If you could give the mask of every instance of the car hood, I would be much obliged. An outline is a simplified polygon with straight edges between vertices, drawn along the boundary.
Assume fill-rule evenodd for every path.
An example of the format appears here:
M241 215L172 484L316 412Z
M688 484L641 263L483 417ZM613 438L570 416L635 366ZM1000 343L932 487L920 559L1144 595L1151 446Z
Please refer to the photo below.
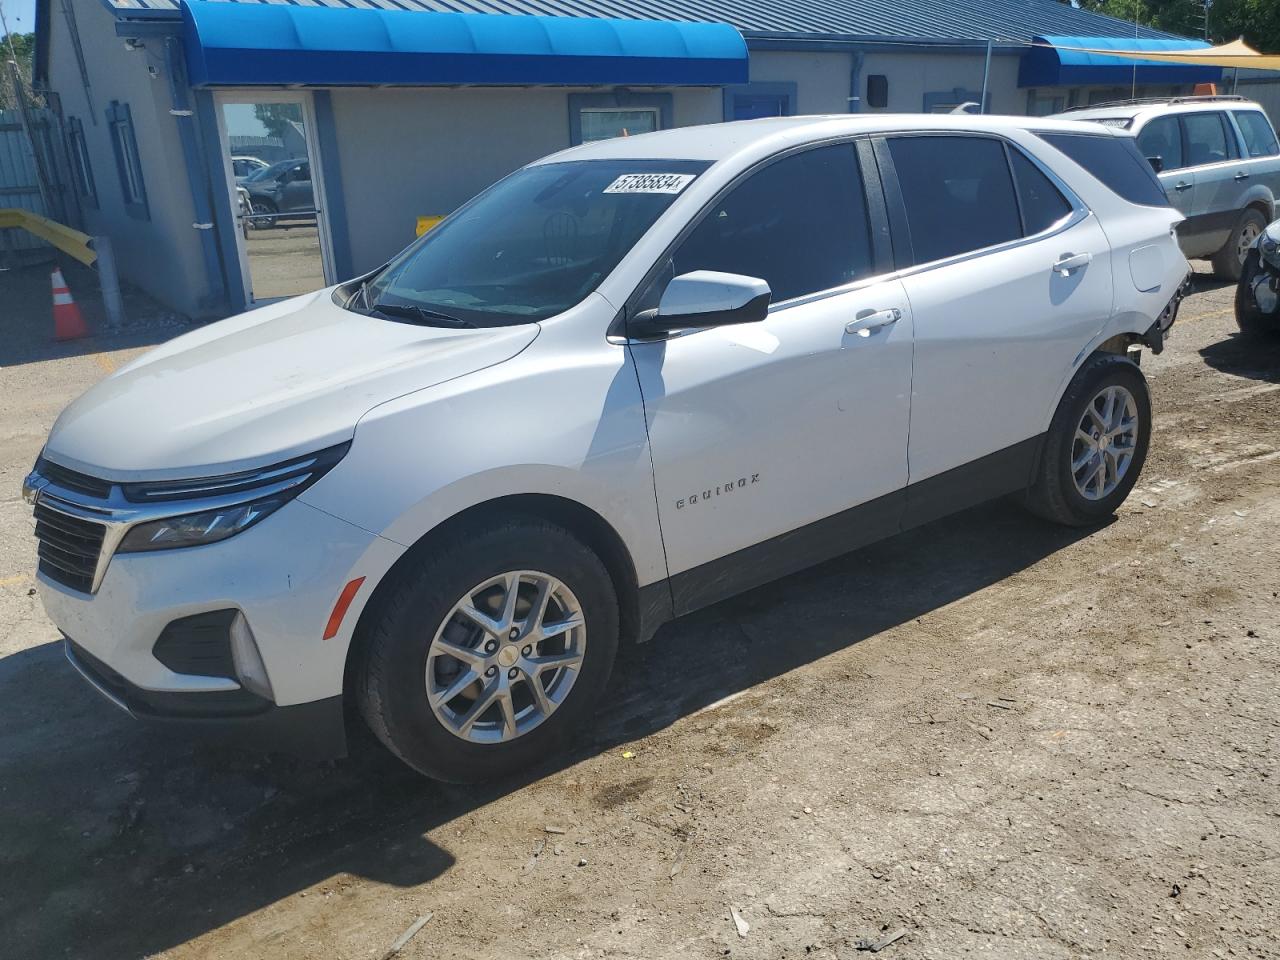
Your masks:
M330 288L229 318L170 341L115 372L72 403L55 421L44 456L66 467L120 482L198 477L259 467L351 439L359 418L376 405L510 359L534 341L540 329L536 323L476 330L457 330L398 323L345 310L333 302Z

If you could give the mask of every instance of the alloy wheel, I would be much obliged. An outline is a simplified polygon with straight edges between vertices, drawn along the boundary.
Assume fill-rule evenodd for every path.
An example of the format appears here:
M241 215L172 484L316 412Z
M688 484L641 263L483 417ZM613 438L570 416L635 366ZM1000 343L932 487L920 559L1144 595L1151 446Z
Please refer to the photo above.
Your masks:
M1071 470L1077 491L1088 500L1100 500L1111 494L1120 484L1132 463L1138 442L1139 422L1136 400L1124 386L1110 385L1101 390L1088 404L1078 424L1072 445Z
M570 588L555 578L542 572L523 570L503 573L474 586L454 606L432 639L426 660L425 691L430 707L443 726L456 736L474 743L501 743L520 737L544 723L567 698L581 671L586 643L586 622L580 605Z
M1249 251L1263 230L1253 220L1248 220L1242 226L1238 237L1237 254L1241 265L1245 262Z

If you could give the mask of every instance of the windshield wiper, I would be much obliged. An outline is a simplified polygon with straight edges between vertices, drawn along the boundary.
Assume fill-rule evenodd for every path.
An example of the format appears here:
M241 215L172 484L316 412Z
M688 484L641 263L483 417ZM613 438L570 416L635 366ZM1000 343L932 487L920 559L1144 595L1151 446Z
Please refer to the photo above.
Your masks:
M476 328L476 324L454 316L417 305L407 304L385 304L379 301L373 304L370 311L383 313L388 316L413 320L426 325L445 326L464 328Z

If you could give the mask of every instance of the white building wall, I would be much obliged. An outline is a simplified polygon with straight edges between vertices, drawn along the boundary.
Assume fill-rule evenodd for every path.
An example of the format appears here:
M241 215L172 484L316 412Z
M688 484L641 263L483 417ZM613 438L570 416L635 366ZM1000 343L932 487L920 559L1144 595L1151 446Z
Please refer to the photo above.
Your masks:
M414 239L417 216L446 215L486 187L526 163L570 146L568 95L579 91L561 88L335 89L331 94L343 179L343 189L353 266L358 273L382 263ZM678 126L717 122L723 117L721 89L683 88L667 91L673 95L673 122Z
M169 91L162 50L157 40L140 50L126 51L123 40L115 36L115 21L98 0L53 0L50 20L49 85L60 97L64 117L77 117L82 123L97 192L98 208L84 206L85 230L92 235L110 235L121 275L163 302L186 314L200 314L200 300L208 291L197 231L191 226L195 218L175 119L169 115ZM125 211L120 179L104 111L113 99L130 106L151 219L134 219ZM83 85L67 24L60 6L72 3L91 84L92 112Z

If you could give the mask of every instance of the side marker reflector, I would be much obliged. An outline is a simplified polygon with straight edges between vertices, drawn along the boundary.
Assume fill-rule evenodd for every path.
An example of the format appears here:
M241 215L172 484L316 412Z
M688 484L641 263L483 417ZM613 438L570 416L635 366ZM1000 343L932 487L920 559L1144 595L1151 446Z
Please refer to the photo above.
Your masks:
M322 639L327 640L336 636L347 611L356 594L365 580L365 576L349 581L339 595L328 621Z

